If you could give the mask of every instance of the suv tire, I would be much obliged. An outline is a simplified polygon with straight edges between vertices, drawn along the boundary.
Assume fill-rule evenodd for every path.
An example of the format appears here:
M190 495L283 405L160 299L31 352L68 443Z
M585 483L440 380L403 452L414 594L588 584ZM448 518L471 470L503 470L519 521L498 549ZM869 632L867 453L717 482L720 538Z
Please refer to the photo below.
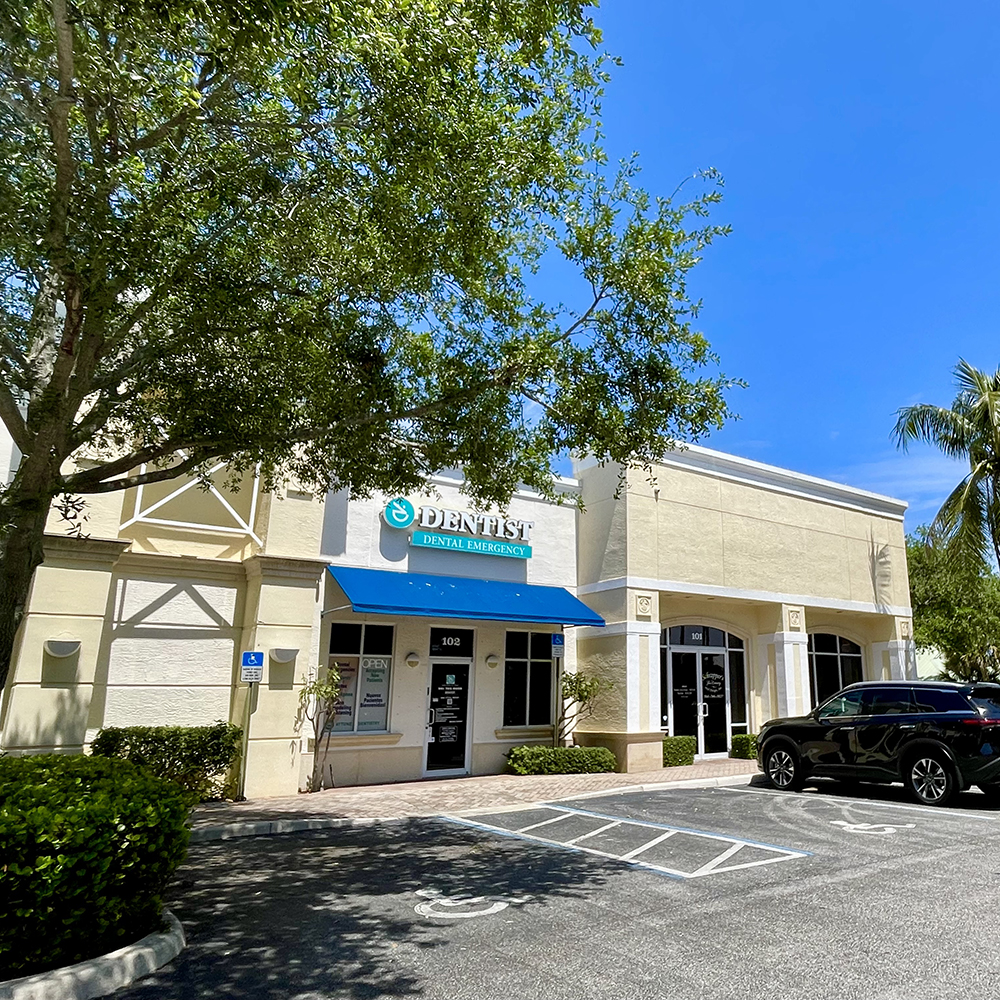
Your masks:
M932 806L943 806L951 799L957 790L957 783L951 762L942 752L932 749L925 749L912 754L907 760L904 770L904 783L912 798L920 804Z
M798 791L802 786L804 778L802 765L792 747L784 743L778 743L764 750L764 772L767 779L774 788L784 791Z

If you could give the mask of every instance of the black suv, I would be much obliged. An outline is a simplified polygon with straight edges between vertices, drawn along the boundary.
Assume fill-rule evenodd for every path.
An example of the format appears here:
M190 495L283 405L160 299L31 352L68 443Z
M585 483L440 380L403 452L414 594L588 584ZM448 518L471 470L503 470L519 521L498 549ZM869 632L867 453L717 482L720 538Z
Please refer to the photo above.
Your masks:
M804 717L771 720L762 726L758 739L758 762L771 784L778 789L797 790L809 776L822 776L851 781L902 782L919 803L943 806L956 792L975 784L994 802L1000 802L1000 684L968 684L922 681L852 683Z

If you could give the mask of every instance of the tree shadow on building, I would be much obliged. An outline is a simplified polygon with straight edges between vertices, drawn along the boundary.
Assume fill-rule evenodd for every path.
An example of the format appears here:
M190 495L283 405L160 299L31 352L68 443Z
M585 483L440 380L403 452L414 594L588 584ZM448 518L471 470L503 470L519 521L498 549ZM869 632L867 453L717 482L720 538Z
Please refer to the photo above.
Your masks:
M323 1000L327 998L411 997L424 993L425 951L446 947L468 920L447 920L426 913L428 900L486 896L477 906L487 907L491 901L506 901L510 913L547 907L555 900L584 897L623 869L594 857L428 820L412 820L407 823L196 844L169 895L168 906L183 923L189 946L171 965L117 995L132 998L253 997L257 1000ZM414 908L424 902L424 915ZM487 914L474 922L494 919Z

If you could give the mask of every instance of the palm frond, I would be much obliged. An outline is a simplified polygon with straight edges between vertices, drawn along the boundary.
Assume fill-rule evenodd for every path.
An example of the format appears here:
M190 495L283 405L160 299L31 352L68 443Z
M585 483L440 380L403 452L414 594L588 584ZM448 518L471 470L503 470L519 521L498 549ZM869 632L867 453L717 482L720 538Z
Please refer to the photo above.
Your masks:
M952 409L926 404L915 404L897 410L897 421L892 433L899 448L906 450L909 441L921 441L933 445L950 457L959 458L967 456L975 438L975 428L968 417Z
M977 570L990 564L992 551L992 539L988 509L991 498L989 468L984 464L980 464L959 484L945 500L934 521L935 530L940 532L950 556L963 565Z

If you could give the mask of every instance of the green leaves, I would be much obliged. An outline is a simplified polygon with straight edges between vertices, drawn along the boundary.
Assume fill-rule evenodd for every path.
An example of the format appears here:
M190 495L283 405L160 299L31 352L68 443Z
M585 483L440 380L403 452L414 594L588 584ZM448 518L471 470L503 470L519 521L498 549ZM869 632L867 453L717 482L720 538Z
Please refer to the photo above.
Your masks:
M932 530L920 529L916 535L907 537L907 557L914 625L914 638L918 648L936 650L944 657L945 676L957 680L1000 680L1000 580L993 571L970 568L967 562L955 558L953 551Z
M951 457L968 461L971 471L945 500L933 524L935 540L947 547L952 559L964 563L969 573L976 574L988 567L1000 564L1000 381L1000 370L992 374L981 371L961 359L955 369L955 381L959 391L950 409L926 404L913 405L899 409L893 434L899 447L905 450L909 441L918 440L931 444Z
M92 753L98 756L128 760L157 776L173 782L185 790L195 802L232 796L235 777L234 770L241 756L243 732L239 726L221 721L208 726L155 726L109 727L100 730L92 742Z
M183 791L126 761L77 756L31 756L0 758L0 900L0 977L11 978L74 963L132 942L159 927L163 890L186 854L188 806Z

